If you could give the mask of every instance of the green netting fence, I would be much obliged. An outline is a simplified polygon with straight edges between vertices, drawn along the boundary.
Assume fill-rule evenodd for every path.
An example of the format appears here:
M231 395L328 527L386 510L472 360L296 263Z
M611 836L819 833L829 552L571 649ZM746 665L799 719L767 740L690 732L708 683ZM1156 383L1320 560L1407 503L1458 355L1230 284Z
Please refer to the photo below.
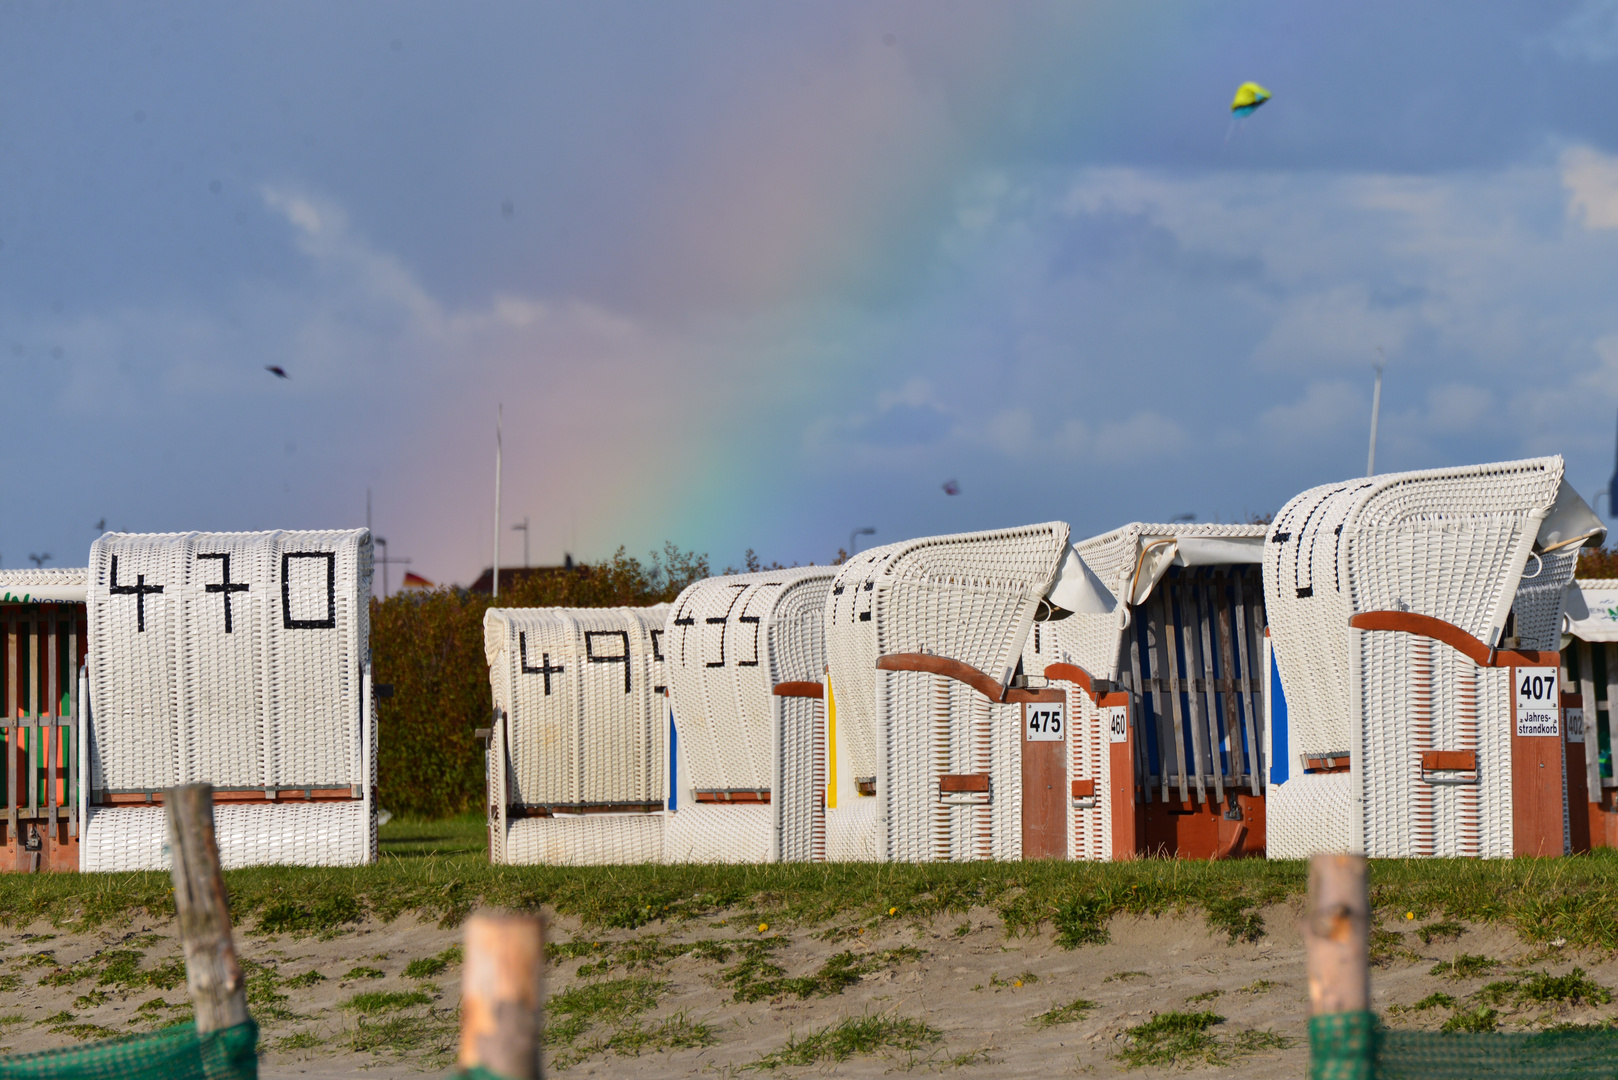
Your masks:
M257 1080L257 1025L250 1021L200 1036L190 1022L141 1035L0 1058L0 1080L204 1080Z
M1598 1080L1618 1080L1618 1029L1569 1029L1527 1033L1450 1033L1386 1029L1372 1012L1353 1012L1315 1016L1310 1020L1311 1080Z
M257 1026L252 1021L200 1036L191 1022L149 1033L20 1055L0 1056L0 1080L257 1080ZM448 1080L502 1080L496 1075L480 1067L468 1070L456 1069L448 1074Z

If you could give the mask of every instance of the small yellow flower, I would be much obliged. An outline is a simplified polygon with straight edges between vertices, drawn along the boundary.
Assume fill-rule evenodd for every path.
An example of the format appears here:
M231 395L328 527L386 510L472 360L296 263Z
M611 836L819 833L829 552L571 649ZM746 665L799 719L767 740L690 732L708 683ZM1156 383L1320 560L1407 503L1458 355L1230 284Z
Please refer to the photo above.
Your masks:
M1413 911L1407 911L1405 914L1405 918L1408 920L1413 920L1415 917Z
M1014 980L1012 985L1015 987L1022 987L1023 985L1022 980L1018 979Z
M769 925L765 922L761 922L758 926L758 932L763 933L769 930Z
M896 907L890 907L888 914L891 916L896 915L898 908Z

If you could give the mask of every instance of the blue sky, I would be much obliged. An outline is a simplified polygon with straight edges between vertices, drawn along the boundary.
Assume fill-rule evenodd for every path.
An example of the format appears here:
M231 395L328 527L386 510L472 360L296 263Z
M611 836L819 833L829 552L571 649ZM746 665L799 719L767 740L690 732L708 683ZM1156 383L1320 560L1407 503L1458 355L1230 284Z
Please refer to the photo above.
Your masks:
M530 518L535 562L676 542L734 564L747 546L781 561L826 561L857 526L875 526L874 541L1061 517L1083 536L1138 518L1237 519L1364 468L1372 362L1387 353L1379 466L1385 471L1558 452L1587 497L1611 475L1618 383L1618 3L1224 4L184 4L17 3L0 7L0 364L15 423L1 474L0 565L82 564L98 520L132 531L358 525L372 488L376 530L432 580L467 582L490 559L494 407L505 406L505 561L522 557L512 524ZM1228 100L1250 78L1276 97L1233 130Z

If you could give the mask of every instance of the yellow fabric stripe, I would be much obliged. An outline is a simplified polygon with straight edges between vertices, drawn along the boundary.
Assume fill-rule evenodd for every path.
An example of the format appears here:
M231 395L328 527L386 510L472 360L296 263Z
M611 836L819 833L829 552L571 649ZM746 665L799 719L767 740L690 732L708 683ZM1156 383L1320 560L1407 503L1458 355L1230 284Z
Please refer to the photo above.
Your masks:
M825 700L827 716L827 781L826 804L828 809L837 807L837 784L836 713L835 701L828 670L826 675L825 690Z

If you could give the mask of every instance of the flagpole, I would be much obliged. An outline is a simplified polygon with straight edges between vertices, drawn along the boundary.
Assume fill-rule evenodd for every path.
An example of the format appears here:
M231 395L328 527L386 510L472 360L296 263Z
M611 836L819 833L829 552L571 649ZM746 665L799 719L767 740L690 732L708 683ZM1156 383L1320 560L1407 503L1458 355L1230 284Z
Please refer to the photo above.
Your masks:
M1382 384L1383 364L1378 363L1374 368L1375 372L1375 381L1374 385L1367 473L1368 477L1375 475L1375 462L1380 399Z
M492 598L498 599L500 556L501 485L503 404L497 406L496 452L494 526L492 585Z

